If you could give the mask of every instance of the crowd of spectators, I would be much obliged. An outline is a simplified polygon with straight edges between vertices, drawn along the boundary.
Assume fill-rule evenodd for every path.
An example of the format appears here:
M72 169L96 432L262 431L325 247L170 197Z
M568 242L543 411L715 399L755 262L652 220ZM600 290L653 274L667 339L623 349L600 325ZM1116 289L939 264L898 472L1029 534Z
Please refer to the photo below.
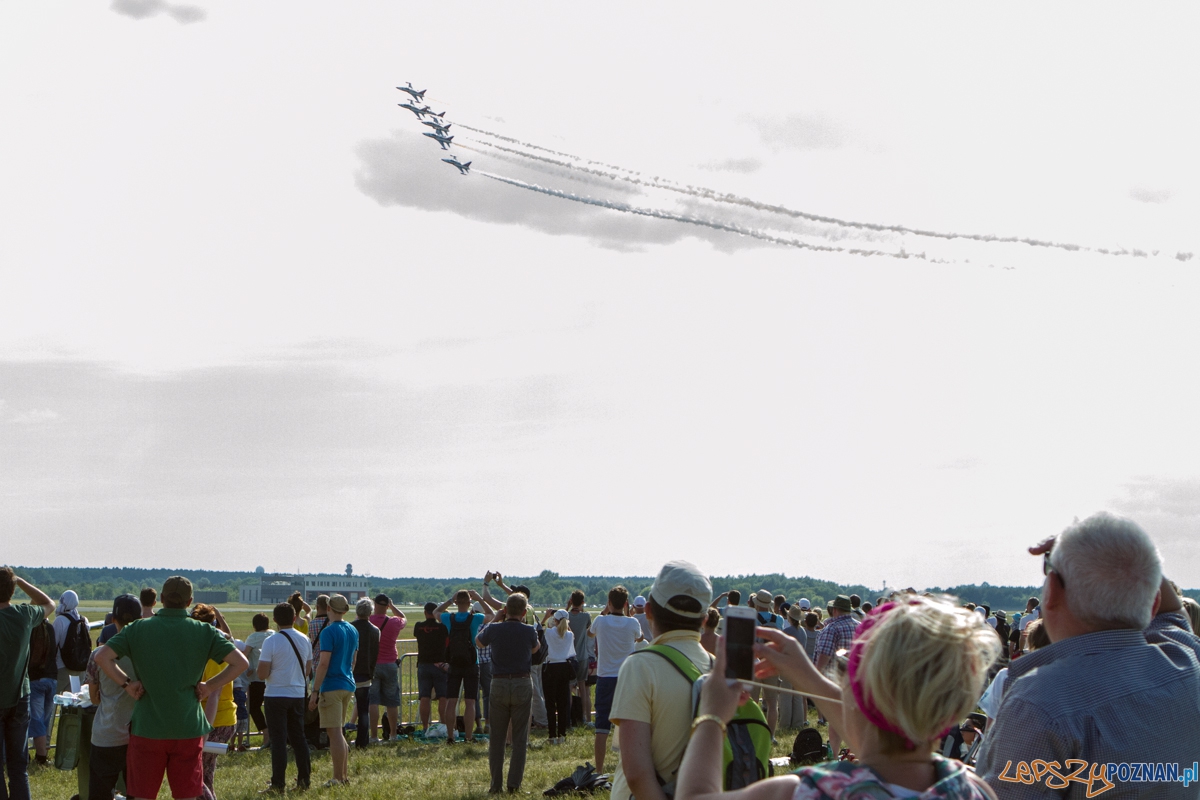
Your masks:
M1043 561L1044 586L1018 614L909 589L873 599L840 594L822 608L760 588L745 594L756 624L754 681L727 678L724 629L741 591L714 596L708 576L686 560L665 564L645 597L614 586L598 616L588 612L583 591L574 591L565 604L533 610L529 589L488 571L479 590L465 588L426 606L414 627L420 734L464 746L487 738L491 793L520 791L531 736L543 730L548 745L562 745L573 730L593 729L595 770L603 773L611 741L617 757L611 772L613 800L684 800L736 794L739 800L850 798L1002 800L1042 797L1196 798L1200 779L1191 769L1200 745L1200 607L1165 578L1156 546L1136 522L1101 512L1029 549ZM122 778L127 798L156 798L165 776L174 798L216 798L220 746L245 748L252 720L271 755L270 793L286 791L289 749L293 754L296 788L312 786L312 746L330 749L329 788L351 782L348 722L359 749L417 730L401 728L397 641L409 620L383 593L352 606L342 595L319 596L311 607L298 594L255 618L246 641L236 639L218 608L193 601L190 581L172 576L160 590L120 596L91 656L80 661L79 635L90 627L71 590L55 601L5 567L0 570L0 721L7 780L0 798L28 799L28 742L32 738L35 763L47 763L55 695L83 681L96 710L90 733L88 798L109 800ZM785 776L732 781L728 761L735 720L751 704L770 733L827 729L817 759ZM11 602L18 588L30 602Z

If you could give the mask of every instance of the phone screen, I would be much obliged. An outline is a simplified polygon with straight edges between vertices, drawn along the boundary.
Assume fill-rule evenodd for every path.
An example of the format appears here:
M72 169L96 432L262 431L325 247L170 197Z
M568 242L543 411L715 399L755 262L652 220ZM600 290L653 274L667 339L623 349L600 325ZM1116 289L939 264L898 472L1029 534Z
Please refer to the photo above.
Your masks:
M726 677L738 680L753 680L753 665L754 661L753 648L755 637L756 620L752 618L737 617L727 615L725 622L726 650Z

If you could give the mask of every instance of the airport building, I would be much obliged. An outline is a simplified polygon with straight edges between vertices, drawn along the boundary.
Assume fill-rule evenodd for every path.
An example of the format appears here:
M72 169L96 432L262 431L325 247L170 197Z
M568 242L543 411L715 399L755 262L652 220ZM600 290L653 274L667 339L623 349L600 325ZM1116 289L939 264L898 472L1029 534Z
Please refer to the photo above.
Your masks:
M277 574L262 574L258 584L247 585L240 588L240 603L245 604L274 605L287 600L294 592L299 591L308 603L312 603L318 595L339 593L346 597L352 606L358 600L368 595L368 579L363 577L327 574L309 575Z

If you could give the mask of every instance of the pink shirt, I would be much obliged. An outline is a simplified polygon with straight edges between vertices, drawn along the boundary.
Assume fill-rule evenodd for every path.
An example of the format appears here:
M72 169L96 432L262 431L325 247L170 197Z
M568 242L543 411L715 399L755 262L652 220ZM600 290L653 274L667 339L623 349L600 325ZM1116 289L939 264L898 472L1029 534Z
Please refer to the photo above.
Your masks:
M406 627L406 619L398 617L388 617L384 615L371 615L368 620L380 630L380 639L376 664L396 664L397 656L396 642L401 632Z

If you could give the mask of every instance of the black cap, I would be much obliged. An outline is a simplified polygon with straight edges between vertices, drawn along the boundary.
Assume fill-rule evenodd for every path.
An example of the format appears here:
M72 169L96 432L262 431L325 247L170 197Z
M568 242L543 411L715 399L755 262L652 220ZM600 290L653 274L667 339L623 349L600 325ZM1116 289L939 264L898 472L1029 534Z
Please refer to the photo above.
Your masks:
M425 613L431 613L436 610L439 604L432 602L427 602L424 606Z
M113 612L115 617L125 616L135 619L141 618L142 608L139 598L130 594L123 594L114 599Z
M374 603L382 605L387 605L391 602L389 596L383 593L379 593L374 599Z

